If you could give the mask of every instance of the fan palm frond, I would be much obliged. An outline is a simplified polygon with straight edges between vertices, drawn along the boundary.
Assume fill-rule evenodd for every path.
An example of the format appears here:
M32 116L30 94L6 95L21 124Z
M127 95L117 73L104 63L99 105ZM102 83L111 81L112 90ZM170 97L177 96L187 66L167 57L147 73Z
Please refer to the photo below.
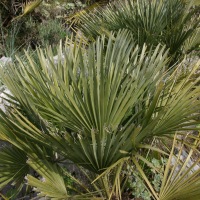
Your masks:
M53 199L66 199L69 197L67 192L63 177L61 175L57 166L50 163L44 160L43 161L36 159L34 159L34 161L29 160L28 163L40 176L41 174L41 180L39 180L36 178L30 175L27 175L27 179L29 184L34 187L36 187L36 190L41 193L41 196L47 196Z
M107 3L108 5L108 1L106 0L102 0L104 1L101 1L93 3L85 8L82 9L70 15L66 18L67 22L71 23L70 24L70 28L72 28L72 26L76 26L76 25L80 24L81 20L80 21L81 16L82 16L97 9L98 8L105 6Z
M16 194L12 194L15 195L20 192L25 183L25 176L29 173L30 169L29 165L26 163L27 159L27 157L26 153L25 153L19 149L13 146L8 146L1 149L0 154L0 189L4 188L6 185L11 184L16 187Z
M97 11L85 14L80 17L82 23L80 23L79 27L85 35L87 37L93 41L97 38L96 37L102 34L105 34L111 31L117 31L121 29L126 29L130 30L134 39L139 46L141 46L145 43L149 46L155 46L159 43L165 44L169 50L170 56L173 56L172 60L175 59L181 58L185 52L183 48L185 42L194 34L196 30L199 25L199 20L196 16L199 8L191 9L194 4L187 4L180 0L161 0L149 1L143 0L141 1L128 0L124 1L115 1L109 5L104 9L98 9ZM194 17L196 21L193 20Z
M185 200L198 200L200 197L200 193L199 189L200 185L200 165L199 167L200 160L199 156L200 152L199 153L200 140L200 136L198 133L198 136L193 138L192 144L187 142L187 138L186 136L183 142L182 140L182 144L178 147L178 151L177 156L174 155L174 151L176 147L177 142L176 141L176 137L175 137L173 145L171 152L165 171L164 178L162 182L161 191L160 189L159 199L162 200L182 199Z

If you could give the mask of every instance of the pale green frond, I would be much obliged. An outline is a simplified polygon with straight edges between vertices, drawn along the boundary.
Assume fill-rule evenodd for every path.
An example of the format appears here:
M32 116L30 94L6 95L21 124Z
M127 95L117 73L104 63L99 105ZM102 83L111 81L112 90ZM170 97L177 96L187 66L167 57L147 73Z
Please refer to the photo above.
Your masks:
M185 41L184 45L184 49L186 52L191 51L195 49L194 47L197 47L197 51L200 47L200 28L199 28L190 36L192 37L187 38L189 39Z
M28 163L34 170L36 170L39 175L41 175L41 180L39 180L36 178L30 175L27 175L28 184L36 188L37 191L41 193L40 195L42 196L46 196L52 199L67 199L69 196L67 191L66 188L63 177L62 177L56 164L52 164L44 160L43 161L35 159L33 160L28 160L27 164Z
M165 170L164 178L162 183L161 190L159 195L159 199L164 200L181 199L186 200L196 200L200 198L200 193L199 189L200 185L200 166L199 168L200 159L198 158L199 152L198 150L200 142L199 134L197 138L193 141L195 148L191 149L187 152L187 145L183 142L180 147L179 145L178 148L178 153L176 157L174 154L174 149L177 142L176 143L176 138L175 136L174 141L170 156ZM187 138L186 136L185 141Z
M99 200L103 200L103 198L99 197L94 197L98 195L98 191L92 192L89 191L85 193L84 194L79 191L80 195L78 195L68 192L68 189L72 191L72 190L76 191L76 189L67 185L64 180L65 175L62 172L61 168L55 163L51 163L46 160L40 160L33 156L31 160L30 158L27 163L40 175L39 179L34 177L31 175L27 175L27 180L29 185L35 188L35 192L36 190L38 192L38 196L43 197L47 197L53 199L69 199L74 198L72 199L86 200L95 199ZM72 179L80 185L82 185L74 178ZM68 177L70 175L68 174L67 174ZM72 178L71 174L70 177Z
M70 15L66 18L67 22L71 23L70 24L70 28L72 28L72 26L75 26L81 22L80 17L85 15L89 12L90 12L94 11L100 7L101 7L105 6L108 2L107 0L103 0L103 1L93 3L85 8L82 9Z
M30 168L26 162L27 161L27 157L26 153L25 153L19 149L13 146L6 146L8 147L1 148L0 155L0 190L2 190L6 185L11 184L16 187L16 194L12 194L15 195L20 192L23 186L24 186L25 176L30 172Z

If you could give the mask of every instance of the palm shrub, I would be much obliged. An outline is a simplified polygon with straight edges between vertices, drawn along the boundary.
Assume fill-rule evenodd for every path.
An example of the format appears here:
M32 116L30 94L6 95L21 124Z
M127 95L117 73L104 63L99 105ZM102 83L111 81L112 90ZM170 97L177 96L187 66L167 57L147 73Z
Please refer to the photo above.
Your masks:
M199 25L198 7L192 8L194 2L187 3L182 0L154 0L150 1L146 0L130 0L120 1L116 0L105 8L99 9L93 12L84 13L79 19L83 22L78 27L88 39L94 40L99 35L104 34L109 35L110 31L117 31L121 29L125 29L130 30L135 41L141 47L145 42L149 48L153 45L155 48L160 43L169 48L169 54L171 57L171 65L196 48L198 48L199 42L198 40L198 44L193 41L193 45L186 49L184 48L184 44L192 37L196 40L193 36Z
M0 138L11 143L14 147L25 153L26 158L24 173L16 174L23 176L27 174L26 179L29 185L35 188L40 195L55 199L67 199L72 197L79 199L104 198L108 199L121 198L124 178L121 173L124 164L131 158L147 184L155 199L159 199L158 195L150 184L140 165L137 160L150 164L145 158L139 154L140 149L151 149L163 153L163 151L146 144L147 139L169 135L179 131L196 129L199 115L198 109L200 103L198 99L200 93L200 89L197 85L199 78L195 80L191 78L200 64L193 67L190 73L186 74L183 78L179 78L179 70L164 72L168 65L168 50L160 45L147 51L147 46L140 47L133 42L130 32L120 31L117 35L113 34L108 38L104 36L98 37L95 42L86 47L80 42L67 39L66 43L63 48L61 43L57 50L58 58L56 64L50 47L45 50L38 49L39 64L27 52L25 61L19 58L15 66L10 66L0 69L1 78L13 95L14 104L6 114L1 111L0 124ZM92 188L85 185L68 173L63 162L69 160L87 171L86 176L92 181L88 174L92 174L93 180ZM0 165L1 186L5 185L12 180L15 184L15 176L10 171L7 164ZM199 178L197 170L195 178L198 182L192 190L199 199ZM66 183L65 177L70 177L82 190L74 188ZM39 179L33 176L30 169L34 170L40 174ZM14 162L13 158L8 156L7 158ZM15 169L19 172L19 166ZM0 157L4 156L3 152Z

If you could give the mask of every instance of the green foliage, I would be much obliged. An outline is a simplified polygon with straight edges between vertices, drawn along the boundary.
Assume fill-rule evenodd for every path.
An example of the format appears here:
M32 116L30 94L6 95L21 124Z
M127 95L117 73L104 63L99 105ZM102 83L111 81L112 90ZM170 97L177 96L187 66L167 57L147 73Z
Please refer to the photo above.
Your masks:
M131 192L132 196L134 196L136 198L143 198L147 200L150 200L151 198L151 194L148 190L142 178L140 177L138 171L137 173L133 166L128 166L127 170L126 170L129 176L128 183L128 188Z
M2 13L2 20L0 25L1 29L0 40L0 54L4 56L9 56L17 53L22 50L22 48L33 50L38 46L45 46L49 44L54 45L58 44L61 39L65 39L66 35L69 34L69 30L67 30L65 21L63 19L65 14L66 8L60 4L54 2L48 3L43 0L42 4L40 0L38 1L27 1L24 5L23 2L13 1L13 5L14 12L10 18L6 22L6 13L4 17ZM27 14L31 11L31 15Z
M183 55L185 55L184 45L187 40L194 35L196 29L199 24L199 18L196 14L198 11L198 7L191 10L192 3L186 4L181 0L155 0L151 1L143 0L139 1L129 0L124 1L116 1L105 8L99 9L97 11L90 13L84 13L80 18L82 22L79 27L83 32L85 36L93 40L99 35L104 34L109 35L111 31L117 31L121 29L127 29L131 31L134 41L141 46L146 43L148 47L155 46L159 43L166 45L166 48L169 48L169 53L172 58L172 63L177 62L179 58L181 59ZM187 53L194 49L196 45L194 45L187 49Z
M153 196L151 192L148 188L140 174L137 170L134 165L129 164L128 163L127 168L124 173L128 176L128 188L130 191L133 197L138 198L142 198L146 200L149 200L153 198ZM159 160L154 158L150 161L152 164L152 166L144 165L146 166L142 168L148 173L148 177L156 192L159 192L164 175L164 168L165 170L167 160L164 158L162 156Z
M14 186L3 198L16 199L22 188L26 185L34 190L38 196L53 199L125 199L123 191L128 185L134 197L138 198L162 200L199 200L200 196L200 168L193 170L199 164L199 136L189 135L183 140L178 150L178 154L174 156L174 149L178 138L175 136L170 156L160 146L147 145L152 138L172 135L177 131L195 130L199 128L199 101L200 89L198 85L200 77L193 78L200 64L190 67L191 71L180 75L181 66L174 71L166 70L173 62L169 63L168 54L175 63L181 56L199 48L199 32L197 12L196 7L192 8L180 0L173 0L134 1L129 0L121 2L118 1L110 5L104 10L97 10L93 13L86 13L100 6L92 1L71 3L58 1L50 1L39 4L26 4L23 16L34 10L30 22L24 16L21 30L16 21L9 25L13 17L8 8L12 8L12 14L19 16L22 12L20 4L7 5L4 0L0 2L4 9L2 13L3 21L1 25L1 55L13 56L20 46L25 42L28 47L34 39L36 46L56 45L68 35L63 19L69 14L82 10L82 11L70 16L72 21L77 18L82 20L81 31L94 42L88 45L81 43L82 39L67 39L65 44L60 44L55 52L50 46L45 49L37 49L36 53L26 52L24 57L17 58L16 64L0 69L1 78L14 96L9 96L11 105L6 114L0 111L0 139L10 143L0 151L0 190L9 184ZM70 171L69 160L84 176L73 175ZM183 161L182 150L188 150L187 156ZM156 159L152 155L155 150L161 159ZM85 4L93 4L84 10ZM6 18L8 12L10 19ZM147 150L150 155L146 157ZM106 1L101 1L104 6ZM118 29L129 29L120 31Z
M50 49L45 57L41 50L38 54L40 60L40 70L35 68L39 67L28 57L29 65L21 63L21 73L17 72L19 76L27 74L31 73L34 78L28 79L32 82L22 82L24 90L28 102L32 102L31 108L36 106L41 116L50 121L58 127L68 128L70 132L64 134L65 140L60 140L61 138L55 136L55 148L60 148L62 142L66 149L58 149L68 158L76 163L81 162L83 166L97 173L114 163L125 156L127 156L119 151L130 152L133 147L138 145L150 132L144 131L149 126L153 126L154 122L150 123L154 108L150 108L155 105L148 105L149 109L138 115L130 112L139 102L143 102L145 97L143 91L147 91L156 102L160 91L163 87L159 80L159 74L161 74L166 63L166 58L167 52L158 46L155 52L151 51L145 55L145 45L143 48L143 54L139 56L140 51L129 38L129 33L124 32L119 34L114 45L111 37L107 47L104 45L105 38L97 40L96 44L92 45L88 48L88 52L80 47L69 47L65 49L60 49L58 53L58 64L54 66L53 56ZM7 85L12 84L15 88L20 79L15 74L15 68L10 68L9 76L4 76ZM144 116L142 115L147 115L140 129L138 124L133 125L131 121L140 121ZM159 127L153 134L163 134ZM134 128L137 133L138 137L134 137L132 131ZM65 61L63 64L62 57L63 52L65 57ZM129 137L134 138L127 143L126 141ZM64 144L66 142L70 144L68 149ZM132 74L132 78L127 74L127 70ZM18 96L18 94L10 88L12 93ZM137 68L132 62L138 62ZM77 154L73 150L74 148L78 149ZM47 65L46 57L49 61L48 68ZM63 72L68 72L63 78ZM95 145L90 149L90 143ZM42 89L43 93L39 92L39 88ZM45 87L48 82L50 87ZM29 87L34 85L34 90ZM168 131L173 130L170 126ZM12 74L13 74L12 81L10 80ZM34 95L30 93L34 92Z
M159 192L160 190L161 185L163 178L164 174L164 170L167 162L167 159L161 157L161 159L160 160L153 158L152 161L151 161L155 168L157 168L159 170L159 174L158 172L157 174L155 169L151 169L152 173L154 173L152 184L153 184L156 191Z
M181 183L182 177L182 169L176 179L166 176L170 172L173 149L168 161L159 194L160 181L161 177L154 175L153 180L148 178L149 169L147 173L140 162L154 169L159 166L157 162L152 163L144 156L139 153L142 148L167 154L161 150L145 143L156 136L161 137L174 134L176 131L195 130L198 123L200 102L198 98L200 94L200 88L197 84L200 78L191 79L199 67L199 63L191 67L191 71L186 73L183 79L180 75L179 68L174 71L164 71L168 66L168 51L160 45L147 51L147 45L140 47L134 43L131 37L132 33L127 31L120 31L116 34L111 34L108 39L103 35L94 42L86 46L78 40L67 39L65 45L60 44L57 49L57 61L50 46L46 50L36 49L39 62L26 52L26 59L17 58L16 65L6 67L0 69L2 80L14 96L11 100L13 104L9 113L0 113L0 137L24 152L29 159L27 163L31 169L37 171L40 176L35 178L31 172L27 177L28 183L44 196L50 198L65 199L73 197L77 199L111 199L115 197L121 198L124 178L121 172L128 159L132 162L154 198L164 200L170 200L174 197L182 197L180 193L173 190L172 186L177 188L176 183L181 191L188 187L194 191L193 197L199 199L199 170L192 175L187 176L188 171L184 171L184 187ZM64 169L62 161L69 160L87 170L85 174L89 181L89 186L71 175ZM198 149L199 137L195 137L194 149ZM69 177L74 181L74 185L64 180ZM195 180L198 184L189 187Z
M82 1L64 1L60 0L54 1L55 0L51 0L49 1L43 1L39 7L35 9L36 16L40 16L40 18L46 21L47 21L50 19L64 19L69 15L77 11L86 7L86 4L81 2Z
M47 45L51 45L53 46L59 44L59 41L65 39L67 35L66 29L62 23L58 20L49 20L46 22L42 23L39 25L38 26L38 44L41 44L44 48Z
M38 161L36 157L32 163L32 161L28 161L29 165L39 174L42 176L41 180L39 180L30 175L27 176L28 184L36 188L37 191L41 193L39 194L42 196L47 196L52 198L53 199L66 199L69 197L68 196L65 184L63 178L60 173L58 168L55 163L54 165L44 160L43 161L39 160Z
M24 177L29 173L30 169L27 163L26 164L27 158L26 153L25 153L19 149L13 146L11 147L4 147L0 152L0 188L2 188L9 184L13 184L11 185L16 187L15 188L14 190L10 190L11 194L10 193L10 197L8 193L6 196L9 196L9 198L15 198L22 188L25 182Z
M11 57L14 58L14 56L20 47L18 48L16 45L16 37L18 36L21 24L19 23L13 23L9 28L5 29L1 20L1 15L0 17L0 57L3 56Z

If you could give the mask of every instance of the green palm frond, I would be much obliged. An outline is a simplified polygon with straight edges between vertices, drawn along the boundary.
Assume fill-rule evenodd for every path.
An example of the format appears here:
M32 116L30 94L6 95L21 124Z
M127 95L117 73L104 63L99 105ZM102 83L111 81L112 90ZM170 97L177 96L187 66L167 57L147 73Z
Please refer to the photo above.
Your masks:
M16 192L19 193L25 183L25 176L29 173L30 169L30 168L26 162L27 161L27 157L26 153L25 153L19 149L13 146L12 147L8 146L1 149L0 154L0 189L4 188L7 184L11 184L17 188Z
M200 28L198 28L191 37L190 36L186 42L185 42L184 46L184 50L187 52L189 52L193 50L197 50L197 53L200 48Z
M14 96L13 100L17 101L6 114L1 111L0 120L0 133L2 138L27 153L30 160L28 164L48 181L42 182L31 175L28 176L29 184L39 189L45 195L54 198L68 198L67 186L63 182L63 174L61 168L51 159L55 151L64 159L68 159L90 171L96 176L98 183L95 188L99 188L99 182L103 185L103 191L97 191L108 199L115 194L121 197L120 190L121 185L120 172L128 158L133 156L133 161L146 182L154 197L158 199L160 195L156 193L137 162L138 159L149 165L149 161L138 154L140 148L148 148L145 144L146 139L150 139L156 136L162 137L179 131L196 130L199 123L199 111L200 102L198 98L200 94L200 88L198 84L200 77L194 80L193 76L199 68L199 63L191 67L191 71L180 77L180 69L166 72L168 61L168 51L160 45L147 51L146 44L141 48L134 44L130 31L121 31L116 34L111 34L108 39L103 35L85 48L80 42L67 39L66 44L58 46L56 62L51 47L46 50L38 49L38 63L26 52L26 60L18 59L17 66L1 68L0 73L3 81ZM109 172L113 172L111 182L114 187L110 191ZM57 179L60 186L59 188L51 184ZM32 110L34 115L37 123L30 117ZM47 190L51 186L54 194ZM44 123L45 129L40 125L40 121ZM84 198L89 198L89 192ZM51 171L56 172L50 176ZM82 199L81 195L76 197ZM28 111L23 112L23 108Z
M193 6L199 6L200 5L200 1L198 0L194 0L190 1L188 0L184 0L184 2L188 3L186 4L192 3Z
M61 141L59 137L55 137L56 144L70 142L75 146L68 149L66 155L66 144L61 145L65 148L59 150L76 163L80 163L87 168L98 173L102 170L122 157L124 155L116 152L120 150L124 150L129 152L132 148L131 142L123 146L132 133L135 126L129 121L123 124L123 121L129 117L131 109L142 97L143 91L150 87L154 90L159 78L158 74L162 72L165 65L167 52L164 52L164 48L158 47L156 51L145 54L145 45L143 48L143 54L139 56L140 52L138 48L134 46L128 32L121 32L117 37L114 44L112 38L108 42L107 47L104 45L106 38L98 39L96 43L90 46L87 52L79 47L68 47L64 50L60 49L58 53L58 65L54 65L52 52L49 49L45 59L43 51L39 50L40 70L27 54L27 56L30 67L25 67L23 63L19 61L21 69L13 68L8 68L9 73L3 78L13 94L18 96L22 93L26 94L26 98L29 98L34 108L38 109L40 115L58 127L62 127L72 131L69 133L64 133L65 140ZM14 88L23 86L24 89L17 95ZM65 57L65 61L62 61L62 56L63 52ZM78 148L77 154L74 152L73 148ZM11 78L10 74L18 74ZM45 135L40 134L40 137L45 137ZM19 78L23 73L23 79ZM89 144L93 142L93 147ZM119 144L114 147L114 143ZM33 126L29 125L26 129ZM89 140L85 141L86 136ZM46 62L46 58L50 61ZM149 78L154 76L154 79ZM129 71L131 75L128 75Z
M162 200L170 200L174 199L191 200L198 200L200 197L200 190L199 192L200 184L200 169L199 162L200 164L199 154L200 136L198 133L198 135L195 139L194 138L192 143L187 143L183 141L179 148L179 150L176 158L173 153L177 143L176 140L176 136L175 138L171 152L165 171L164 178L162 182L161 190L159 195L159 199ZM187 141L187 137L183 140ZM188 152L188 148L189 146L189 150ZM174 162L172 161L175 160Z
M34 161L29 160L28 163L40 176L41 174L41 180L39 180L36 178L30 175L27 175L28 184L34 187L36 187L36 190L41 193L41 196L47 196L51 198L52 199L66 199L69 197L67 192L63 177L61 175L58 168L55 163L54 165L44 160L43 161L35 159L34 160Z
M85 8L82 9L70 15L66 18L67 22L71 23L70 24L70 28L72 28L72 26L76 26L76 25L80 24L81 20L80 21L81 16L85 15L89 12L92 12L98 8L105 6L107 3L108 5L108 1L106 0L102 0L104 1L101 1L93 3Z
M88 191L85 193L80 192L82 191L78 191L78 188L73 188L73 186L69 187L64 180L65 176L62 172L61 168L59 165L51 163L46 160L40 160L35 157L35 158L32 157L33 159L28 160L28 164L40 175L39 179L34 177L31 175L27 175L28 184L33 187L34 187L36 192L38 192L38 196L42 196L41 197L45 196L52 199L70 199L70 198L82 200L91 200L89 199L103 200L103 198L98 197L100 198L94 197L99 194L98 191L94 192L92 192L87 189ZM79 184L81 184L81 183L77 181L73 176L72 180ZM73 190L79 193L77 196L73 191ZM72 190L70 192L66 189L68 188Z

